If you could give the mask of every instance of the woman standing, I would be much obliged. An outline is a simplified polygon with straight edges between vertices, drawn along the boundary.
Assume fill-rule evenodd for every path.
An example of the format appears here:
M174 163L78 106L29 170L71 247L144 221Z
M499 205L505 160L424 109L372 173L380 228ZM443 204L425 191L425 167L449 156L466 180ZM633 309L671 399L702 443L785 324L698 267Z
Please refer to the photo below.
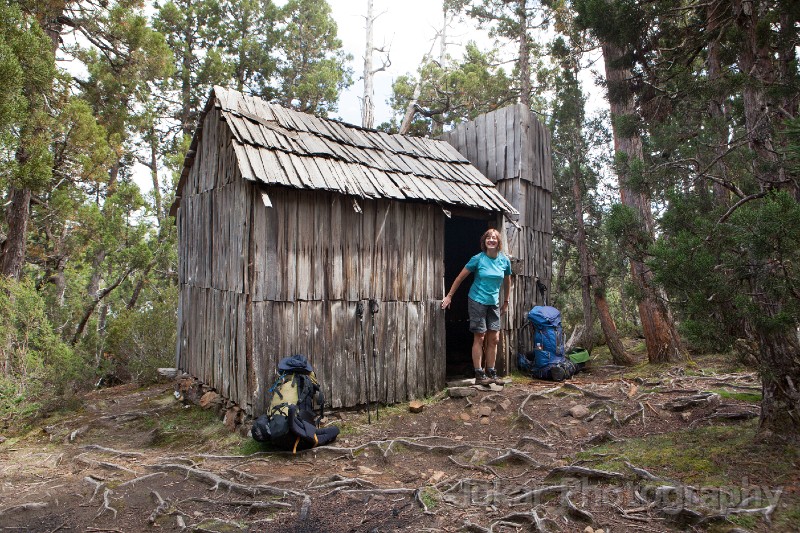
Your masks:
M471 258L456 278L441 305L442 309L447 309L450 305L454 294L464 279L472 273L476 274L468 295L468 306L470 329L473 333L473 342L471 352L476 381L476 384L485 385L498 382L495 365L500 326L500 316L507 311L510 288L510 277L512 273L510 261L506 255L502 253L502 242L499 230L489 229L481 237L480 242L481 252ZM505 296L502 306L498 305L501 285ZM482 363L485 359L486 368L485 372Z

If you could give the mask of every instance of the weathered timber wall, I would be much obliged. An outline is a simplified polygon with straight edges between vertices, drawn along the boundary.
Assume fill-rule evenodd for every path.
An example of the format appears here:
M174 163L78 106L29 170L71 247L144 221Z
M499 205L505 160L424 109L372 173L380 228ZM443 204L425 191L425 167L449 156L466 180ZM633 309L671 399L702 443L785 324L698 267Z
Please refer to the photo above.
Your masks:
M210 109L178 211L180 296L179 305L177 365L254 414L262 413L279 358L296 353L307 354L325 387L328 405L339 407L366 403L365 359L371 373L373 366L373 321L377 389L371 398L390 403L421 397L443 388L445 376L444 314L439 307L442 296L444 216L439 206L382 200L358 202L361 213L355 211L352 200L340 194L259 186L240 177L233 154L230 131L220 123L214 109ZM362 323L355 314L358 300L379 299L379 312L373 317L367 312ZM273 207L265 207L261 194L266 194Z
M307 354L330 393L329 400L334 408L366 403L365 376L360 327L364 328L364 349L372 371L372 317L367 312L362 326L355 313L358 300L379 299L380 309L374 319L378 391L372 397L391 403L424 396L444 387L444 314L438 306L443 294L443 213L434 205L384 201L361 201L358 214L349 198L332 193L267 188L272 209L256 203L253 213L253 347L256 382L253 391L254 411L259 412L272 379L263 380L261 376L272 376L279 359L289 353Z
M516 352L531 350L532 340L526 328L526 314L533 306L544 303L536 290L536 278L549 287L551 276L552 250L552 193L553 185L550 135L544 126L522 105L515 105L477 117L475 121L462 124L442 136L495 184L500 192L520 213L515 225L506 220L502 226L506 239L506 250L512 257L515 273L508 315L504 320L498 364L504 369L515 366Z

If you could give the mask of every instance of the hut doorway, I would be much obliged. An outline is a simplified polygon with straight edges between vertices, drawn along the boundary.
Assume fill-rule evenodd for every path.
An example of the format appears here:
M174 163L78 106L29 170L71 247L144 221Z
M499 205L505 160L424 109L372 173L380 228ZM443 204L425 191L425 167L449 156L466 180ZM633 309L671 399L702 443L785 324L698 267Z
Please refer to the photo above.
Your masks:
M445 319L446 345L446 374L448 379L467 377L474 377L471 357L472 335L469 330L469 321L467 307L468 292L472 282L472 275L461 284L452 301L450 309L446 312ZM444 253L445 293L449 290L454 280L471 257L480 251L479 242L480 237L489 227L489 220L454 215L445 221Z

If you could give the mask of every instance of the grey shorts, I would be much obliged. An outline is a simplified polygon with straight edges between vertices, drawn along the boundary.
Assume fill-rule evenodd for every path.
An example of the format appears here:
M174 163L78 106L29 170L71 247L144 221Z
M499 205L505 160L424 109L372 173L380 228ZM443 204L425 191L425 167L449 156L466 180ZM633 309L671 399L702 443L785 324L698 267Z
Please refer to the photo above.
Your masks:
M474 333L484 333L488 330L499 331L501 323L499 306L495 305L485 305L468 298L468 310L470 325L470 331Z

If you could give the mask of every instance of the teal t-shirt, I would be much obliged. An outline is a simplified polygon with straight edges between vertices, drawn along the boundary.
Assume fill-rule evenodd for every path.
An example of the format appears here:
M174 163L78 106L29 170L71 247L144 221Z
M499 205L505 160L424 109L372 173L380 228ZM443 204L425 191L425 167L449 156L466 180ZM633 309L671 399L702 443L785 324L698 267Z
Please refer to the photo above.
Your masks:
M501 252L494 259L482 252L470 258L465 268L474 274L474 280L468 295L471 299L484 305L498 305L500 290L504 277L512 274L510 261L506 255Z

